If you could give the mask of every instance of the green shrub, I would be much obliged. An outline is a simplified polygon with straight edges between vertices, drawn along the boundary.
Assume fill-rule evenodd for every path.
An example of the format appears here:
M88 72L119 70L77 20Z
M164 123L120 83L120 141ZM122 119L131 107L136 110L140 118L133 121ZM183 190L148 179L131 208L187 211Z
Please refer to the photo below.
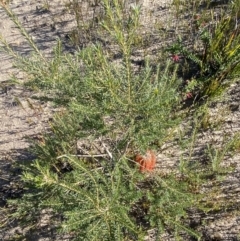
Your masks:
M159 237L166 228L174 231L176 235L185 232L196 237L200 236L193 231L183 222L183 218L187 215L187 209L193 205L196 200L196 195L191 192L187 180L181 178L173 175L169 175L162 177L155 175L148 177L144 174L139 173L137 169L129 165L129 160L124 157L118 160L114 160L114 167L105 166L93 168L78 157L64 155L59 158L68 162L71 166L73 170L63 173L58 173L53 170L51 165L42 164L42 160L35 160L28 170L25 166L25 171L22 176L25 183L26 194L19 200L8 202L19 205L15 215L25 220L36 222L41 215L41 210L49 210L53 213L62 214L62 221L61 225L62 231L73 235L74 240L143 240L147 230L151 228L156 228L156 235Z
M105 17L101 24L105 33L108 34L109 38L115 45L114 51L119 53L122 57L120 61L114 62L112 58L112 51L103 48L99 43L78 51L73 55L63 53L60 40L54 50L54 56L50 60L37 57L40 52L36 50L37 56L30 58L25 58L17 56L16 66L26 72L29 79L26 85L34 89L39 89L44 91L45 98L52 100L59 104L67 106L69 113L79 120L74 124L79 127L78 136L94 135L97 136L104 134L119 144L118 148L123 149L127 146L145 150L153 143L161 143L164 138L168 135L169 131L178 122L175 117L172 110L178 108L180 97L178 93L178 87L181 82L176 76L177 67L172 69L169 61L162 66L160 64L155 72L151 67L146 59L146 65L141 72L136 71L134 66L131 62L131 56L134 43L134 39L138 34L140 7L131 8L127 19L125 10L118 0L112 2L104 0ZM5 43L6 51L11 47ZM36 46L30 42L34 47L35 50ZM27 33L22 30L23 34ZM32 39L28 37L29 41Z
M221 13L219 9L215 11L218 15L219 20L216 21L211 10L207 10L200 12L199 10L191 17L193 18L192 23L193 25L191 30L195 36L193 41L191 38L192 43L191 47L186 47L186 43L179 37L178 41L165 50L175 55L175 59L178 59L180 55L183 59L180 65L181 75L186 76L187 79L194 82L199 82L194 91L203 96L212 96L221 93L223 89L224 89L230 85L234 79L239 76L239 59L240 49L239 40L240 42L239 28L237 21L240 9L239 0L235 0L226 6ZM189 89L187 84L186 89Z
M27 85L37 90L42 89L45 97L66 108L62 114L56 115L50 125L49 133L43 135L42 140L32 145L32 151L36 156L36 160L32 162L30 166L23 167L24 171L22 177L26 185L26 193L21 200L17 200L18 207L15 215L29 219L34 216L39 216L41 209L50 208L59 214L63 216L62 228L66 233L72 231L74 237L78 240L143 240L147 228L157 228L159 236L166 227L177 232L184 230L194 236L199 237L182 223L182 218L187 214L187 209L193 205L196 197L192 194L186 179L173 175L168 175L161 177L156 173L150 177L137 171L127 153L128 148L134 151L145 151L155 144L159 145L163 143L178 122L174 111L179 108L180 96L178 90L181 79L177 79L177 67L173 69L169 61L153 70L147 60L144 69L138 72L131 62L131 55L135 40L138 34L140 7L131 8L129 17L118 0L103 0L105 15L101 24L104 32L108 37L114 47L113 51L98 44L79 50L74 55L64 54L59 40L51 59L45 58L21 26L11 11L7 9L8 13L32 46L35 54L29 58L21 57L13 52L7 42L3 41L6 50L16 58L16 66L25 72L29 78ZM89 149L88 159L79 154L78 141L89 140L93 142L98 138L109 141L109 157L94 158ZM122 58L118 61L113 61L113 52L117 52Z
M62 225L63 231L68 232L73 232L77 240L122 240L126 237L136 237L141 236L141 231L129 214L132 206L143 195L137 188L137 182L142 179L136 171L128 166L126 160L122 159L117 162L113 170L111 170L106 167L90 169L89 166L84 164L83 160L73 157L62 156L62 159L67 159L74 170L63 175L59 175L51 171L51 166L41 166L40 162L36 161L33 166L37 171L37 175L33 172L27 171L24 175L24 180L28 183L34 183L36 188L47 191L48 193L38 206L51 208L55 211L64 215L64 221Z

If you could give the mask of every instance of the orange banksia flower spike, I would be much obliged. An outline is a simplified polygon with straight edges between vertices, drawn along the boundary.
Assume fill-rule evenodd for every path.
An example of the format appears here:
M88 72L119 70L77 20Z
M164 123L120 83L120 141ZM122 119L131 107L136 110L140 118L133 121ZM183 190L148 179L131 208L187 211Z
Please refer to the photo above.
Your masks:
M140 168L139 168L141 172L150 172L155 168L156 162L156 157L155 153L151 150L147 150L146 154L144 155L140 155L138 153L135 157L135 162L137 162L140 166Z

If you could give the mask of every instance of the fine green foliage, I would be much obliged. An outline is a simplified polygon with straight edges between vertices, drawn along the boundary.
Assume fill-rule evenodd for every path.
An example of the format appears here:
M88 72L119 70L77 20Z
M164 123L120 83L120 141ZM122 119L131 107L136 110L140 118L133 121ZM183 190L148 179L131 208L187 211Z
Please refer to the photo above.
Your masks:
M160 140L166 136L168 129L175 125L174 116L170 112L175 106L177 107L179 99L177 91L179 81L176 78L176 72L170 72L169 63L166 67L165 71L161 73L158 68L158 73L153 73L151 68L147 65L143 71L136 75L128 64L129 58L124 63L117 66L111 65L100 48L85 51L86 74L85 76L86 92L78 99L70 104L70 109L77 113L88 118L89 114L95 113L96 117L91 119L99 119L99 116L106 117L114 122L110 125L105 121L106 127L113 138L125 143L127 142L141 149L145 149L156 140ZM86 108L86 102L83 102L85 97L88 103ZM117 135L117 133L122 133L122 135ZM97 56L94 59L93 55Z
M211 10L205 10L205 12L201 12L197 10L193 13L192 28L189 32L194 35L194 39L191 39L192 45L190 48L186 46L180 35L177 41L165 50L173 54L182 56L184 60L181 64L181 68L187 70L180 73L190 79L197 80L198 85L195 89L196 92L202 96L213 96L219 94L235 80L239 75L239 71L240 61L239 63L240 48L239 41L240 43L239 26L237 23L240 9L239 0L233 1L224 8L224 12L217 11L219 20L218 18L217 22ZM204 5L200 5L197 7L208 8L212 7L210 1Z
M44 97L64 106L66 110L54 117L49 134L43 135L37 143L32 146L32 151L37 157L32 165L23 167L24 171L23 178L28 191L18 203L17 216L25 217L25 221L34 216L38 216L42 208L50 208L64 216L63 230L67 232L73 231L76 240L122 240L126 238L142 240L147 227L142 225L140 221L131 214L146 193L145 189L141 190L139 183L144 183L145 176L141 174L126 160L124 152L127 148L145 150L154 142L161 143L176 123L175 117L172 113L172 109L178 107L179 101L178 87L179 81L176 77L176 69L172 69L169 61L165 67L159 65L154 72L146 59L146 67L138 73L131 64L131 56L134 39L137 34L140 9L136 7L132 9L128 19L122 17L125 13L123 7L118 1L110 1L104 0L105 18L101 25L103 29L117 46L116 50L122 55L122 60L118 63L112 62L111 53L98 44L78 51L72 56L63 53L60 40L55 48L52 60L38 58L39 51L27 36L36 53L32 58L27 58L16 56L16 66L28 74L29 80L26 86L44 91ZM88 159L78 158L77 141L91 138L104 137L110 139L112 158L104 160ZM175 190L162 186L161 191L164 204L169 200L169 195L176 198L174 194ZM183 214L174 211L174 204L166 213L170 220ZM156 189L149 200L151 208L158 205L154 200ZM21 25L11 11L7 8L13 19L24 35ZM6 51L14 54L7 42L3 42ZM27 208L32 210L30 217L26 212ZM145 223L149 223L147 216ZM151 221L153 228L155 223Z
M174 176L174 174L168 175L163 178L159 176L155 176L154 184L151 189L147 190L146 198L145 202L149 204L149 211L147 216L152 227L157 227L157 232L156 237L159 238L162 231L164 231L166 227L170 229L174 230L175 235L178 236L180 232L186 233L200 240L200 235L182 222L180 220L187 216L187 210L191 207L197 206L198 195L194 195L192 191L188 182L188 178L193 172L188 168L189 173L185 176ZM192 180L192 184L196 182Z
M172 111L174 108L178 108L180 96L177 90L181 80L176 77L177 67L173 69L168 61L165 66L158 65L155 72L150 66L147 59L145 68L137 73L131 63L131 55L134 42L134 38L137 34L140 10L138 6L132 9L128 19L124 19L125 13L121 4L116 1L110 4L109 1L104 1L105 13L105 19L101 24L103 28L112 40L117 45L116 49L122 57L122 61L116 63L112 62L110 50L106 50L99 44L77 51L74 56L63 53L60 40L54 50L54 55L52 59L43 61L36 56L32 58L18 58L16 66L26 72L29 77L29 81L25 84L34 89L44 90L46 98L54 101L58 104L68 106L69 110L71 114L79 117L77 124L84 133L88 132L89 135L111 134L110 138L119 143L121 149L127 146L145 150L153 143L161 143L168 133L171 128L178 123ZM106 119L111 121L111 125Z
M114 161L114 167L110 168L106 165L94 168L90 167L89 164L78 158L73 156L64 155L57 158L67 161L71 166L72 170L65 173L57 173L50 164L48 165L40 160L35 160L31 167L25 167L25 171L23 174L23 179L30 194L24 195L22 199L17 201L18 207L17 216L25 217L25 221L33 216L38 217L40 210L46 208L63 215L62 231L73 234L75 240L122 240L126 239L137 240L144 240L147 228L157 228L157 235L161 235L165 228L170 228L174 229L176 234L180 232L185 232L195 237L199 237L199 235L183 224L181 220L186 214L187 208L193 205L196 200L196 195L192 194L187 184L186 179L181 179L173 175L162 177L154 175L150 178L148 178L130 165L128 160L124 157L117 161ZM145 214L142 218L140 209L145 209ZM30 189L37 190L34 194Z
M112 170L105 168L97 168L89 169L89 166L84 164L82 160L73 157L63 156L61 158L67 160L74 170L63 175L59 175L51 170L51 166L41 165L39 161L35 161L32 168L38 173L28 171L23 174L24 180L28 183L34 183L37 188L48 192L48 197L46 196L41 202L39 206L44 207L49 207L56 211L64 215L64 221L62 225L63 231L68 232L73 232L77 240L122 240L126 237L140 237L141 233L134 222L133 217L128 216L132 206L143 195L137 188L137 183L141 178L134 169L129 167L124 159L118 161Z
M228 155L230 155L230 151L234 148L235 148L236 143L240 142L239 141L239 134L237 134L227 142L225 144L223 147L219 148L214 147L210 145L207 145L207 153L209 157L213 173L215 174L222 173L226 173L229 171L226 167L222 167L221 165L223 161L224 157L225 157Z
M179 169L166 174L159 170L148 173L140 173L133 157L136 152L145 152L149 149L156 149L172 136L183 115L182 102L186 99L181 92L184 86L188 98L194 97L191 93L198 89L202 95L213 95L228 85L224 82L227 78L239 76L239 27L233 24L239 14L238 0L229 5L228 12L214 25L202 26L202 19L198 17L194 23L198 39L201 43L198 49L187 48L181 37L166 50L172 54L172 60L164 60L152 67L150 59L144 59L144 67L138 69L132 62L133 53L136 48L141 26L139 22L141 8L137 5L126 10L124 1L116 0L95 1L96 6L101 5L103 13L97 23L101 36L109 42L110 49L99 42L92 43L83 48L84 44L76 41L83 31L85 40L91 39L87 32L95 24L84 22L80 1L69 1L65 7L73 9L77 24L75 45L81 46L72 54L64 53L61 40L58 40L50 59L46 58L20 23L9 7L0 0L2 7L26 39L33 50L31 56L23 57L17 54L3 37L0 38L2 44L1 48L16 59L15 67L24 72L27 79L24 84L37 94L36 98L51 101L61 108L61 112L53 116L49 124L48 132L38 136L38 140L33 142L29 151L37 158L29 164L22 166L23 171L22 178L25 185L25 193L21 199L8 201L9 205L16 205L16 211L11 217L34 223L40 216L42 210L49 210L63 219L57 224L66 233L70 233L75 240L144 240L147 232L151 228L156 230L156 238L161 239L161 234L167 230L175 234L176 239L183 233L200 240L202 236L191 229L185 221L189 209L216 210L215 206L207 209L201 202L202 184L221 175L221 163L230 150L239 148L239 138L235 138L225 145L221 151L209 145L207 150L210 166L192 160L198 130L210 127L208 112L196 113L197 117L189 126L192 131L192 137L184 136L185 149L189 149L187 159L181 159ZM196 12L202 1L173 1L178 17L186 6L191 6ZM193 73L197 68L197 73L192 75L185 87L184 72L188 67ZM99 139L106 153L95 153L94 144ZM81 148L87 141L93 144L86 154ZM44 9L49 10L50 4L45 0ZM113 56L121 56L117 61ZM208 8L211 1L206 1ZM179 77L181 70L183 75Z

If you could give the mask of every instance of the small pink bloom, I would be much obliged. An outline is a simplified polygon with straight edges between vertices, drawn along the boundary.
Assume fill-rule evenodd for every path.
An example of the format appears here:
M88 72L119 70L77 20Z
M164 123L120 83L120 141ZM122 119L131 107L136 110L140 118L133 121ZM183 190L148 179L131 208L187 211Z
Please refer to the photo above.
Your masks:
M180 56L178 55L174 55L173 54L172 59L174 62L178 62L180 60Z
M193 98L193 94L190 92L186 93L187 100L188 99L189 99Z

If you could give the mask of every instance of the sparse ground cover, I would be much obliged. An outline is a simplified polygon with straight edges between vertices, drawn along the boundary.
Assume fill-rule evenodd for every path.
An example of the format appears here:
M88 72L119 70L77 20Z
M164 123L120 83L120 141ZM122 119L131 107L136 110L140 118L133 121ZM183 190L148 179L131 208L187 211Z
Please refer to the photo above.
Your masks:
M41 37L25 24L32 15L21 16L13 11L14 2L0 1L2 10L14 24L29 45L27 54L20 54L18 49L1 36L1 49L14 59L16 67L24 78L20 85L27 95L14 97L14 106L31 114L29 124L49 118L43 125L46 131L39 132L36 128L30 139L30 147L24 152L28 155L22 160L11 151L8 155L11 162L4 156L1 161L8 161L8 167L4 164L1 173L2 186L1 223L3 240L195 240L238 240L240 232L239 226L239 177L240 169L239 145L239 63L240 59L239 22L240 1L175 1L164 3L145 1L136 3L132 2L102 0L93 2L59 1L60 13L54 14L54 4L47 1L40 1L35 8L35 14L45 15L49 21L41 26L49 36L56 31L59 38L51 48L44 51L45 41L39 43ZM8 100L7 96L19 83L19 74L1 84L4 100ZM66 32L56 30L65 25L73 27ZM148 157L151 152L151 167L147 162ZM56 234L59 227L63 234ZM57 110L58 114L50 114L53 110Z

